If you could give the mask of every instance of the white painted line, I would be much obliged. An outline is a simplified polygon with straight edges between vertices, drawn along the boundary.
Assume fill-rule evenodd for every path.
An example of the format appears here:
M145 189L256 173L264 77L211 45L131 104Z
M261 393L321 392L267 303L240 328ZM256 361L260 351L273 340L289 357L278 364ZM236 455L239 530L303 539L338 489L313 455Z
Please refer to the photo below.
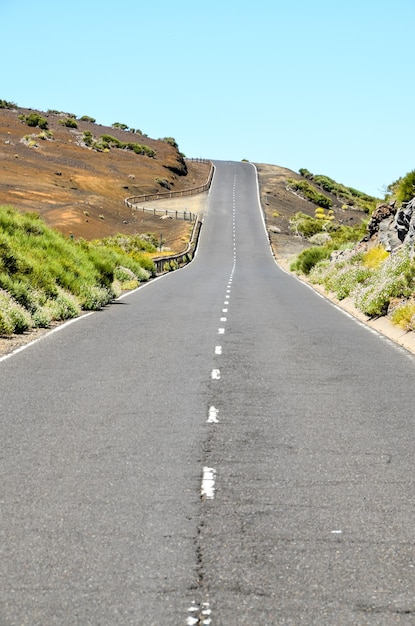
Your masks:
M332 530L331 533L334 534L342 534L342 530Z
M94 314L94 312L88 312L60 324L43 335L31 341L24 345L17 348L11 352L1 357L0 358L0 363L10 358L23 351L53 334L54 334L63 330L68 326L77 322L81 321L87 317Z
M227 308L223 308L225 309L222 309L223 314L224 313L228 313L228 309Z
M215 354L217 355L221 355L222 353L222 346L217 345L215 348Z
M202 499L213 499L215 490L215 479L216 471L214 468L204 467L203 469L203 473L201 489L201 495Z
M224 301L224 305L229 305L229 300L225 300L227 301Z
M225 333L225 329L223 328L219 328L218 330L218 334L223 334Z
M220 320L222 322L226 322L227 320L227 318L225 317L221 317Z
M221 378L220 371L219 369L213 369L211 373L211 378L214 380L219 380Z
M218 423L218 418L219 410L217 409L213 406L212 405L209 409L208 417L207 422L210 423Z

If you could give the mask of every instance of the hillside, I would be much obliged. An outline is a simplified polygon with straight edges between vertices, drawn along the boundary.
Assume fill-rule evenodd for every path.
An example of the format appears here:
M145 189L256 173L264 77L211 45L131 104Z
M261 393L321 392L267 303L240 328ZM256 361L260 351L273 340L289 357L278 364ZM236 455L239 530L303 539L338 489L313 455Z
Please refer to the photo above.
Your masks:
M315 216L316 204L287 189L287 180L292 179L301 181L303 177L289 169L275 165L263 164L255 164L258 171L261 201L272 247L277 258L285 259L300 253L303 249L311 245L307 240L297 237L290 228L290 221L296 213L301 212L311 216ZM336 223L352 226L359 224L367 215L361 210L357 210L350 207L344 208L344 203L335 196L323 190L318 190L333 203L331 207Z
M20 210L39 213L46 224L69 236L90 240L119 233L161 232L168 248L180 250L183 246L182 237L188 233L188 225L179 220L164 221L141 214L134 215L124 204L124 199L129 196L173 190L181 190L204 184L209 172L209 164L184 161L174 141L154 140L135 130L101 126L91 121L76 119L65 113L51 112L46 113L22 108L12 109L0 108L0 205L11 205ZM135 153L132 149L107 148L100 138L108 135L120 142L143 146L154 152L154 157ZM31 127L21 117L27 118L35 114L46 120L47 128ZM87 145L89 139L98 144L99 150ZM67 127L65 122L78 127Z

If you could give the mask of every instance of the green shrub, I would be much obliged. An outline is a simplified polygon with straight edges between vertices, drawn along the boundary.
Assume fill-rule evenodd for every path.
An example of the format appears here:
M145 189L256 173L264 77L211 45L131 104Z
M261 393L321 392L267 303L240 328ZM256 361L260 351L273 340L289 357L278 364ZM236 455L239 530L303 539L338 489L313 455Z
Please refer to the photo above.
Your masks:
M9 335L15 333L22 333L32 328L33 324L30 314L7 293L3 291L0 291L0 334L5 335Z
M298 212L289 222L291 230L296 233L303 237L308 238L318 233L325 231L326 223L322 220L318 218L310 216L302 212Z
M87 115L84 115L78 119L80 119L80 121L85 122L96 123L96 119Z
M399 326L408 331L414 330L415 326L414 324L415 320L415 300L410 300L405 302L404 302L395 308L391 316L391 321L395 324Z
M128 268L121 266L119 266L115 268L114 273L114 278L122 283L132 280L136 278L135 274Z
M14 330L13 324L8 313L5 309L0 308L0 336L8 336L13 334ZM1 303L0 306L1 308Z
M177 141L172 137L165 137L161 139L161 140L175 148L178 149L179 146L178 145Z
M114 295L110 290L104 287L97 286L85 285L80 296L80 300L83 310L100 310L112 300Z
M127 130L129 128L128 125L122 123L116 122L112 124L113 129L114 128L118 128L122 130Z
M154 180L155 183L167 189L170 189L170 184L168 180L166 178L156 177Z
M84 131L83 134L83 140L84 144L88 146L92 146L93 142L93 137L91 132L89 131Z
M32 320L35 327L40 328L49 328L52 320L52 313L48 307L38 307L32 314Z
M43 130L43 131L37 134L37 138L38 138L42 140L49 140L53 139L53 132L49 130Z
M308 275L312 268L320 261L329 257L333 249L328 247L311 247L302 251L294 262L290 268L292 271L296 271Z
M78 124L76 120L72 117L67 117L59 120L59 124L69 128L78 128Z
M308 169L304 168L300 168L299 171L300 175L303 176L303 177L311 180L313 177L313 175Z
M318 192L307 180L303 180L287 179L287 183L290 188L301 193L302 196L309 200L313 203L319 206L327 209L331 207L333 203L331 199L324 195Z
M32 112L32 113L26 116L22 116L27 125L31 127L38 127L42 129L47 129L48 127L48 121L38 113Z
M17 107L17 105L13 102L2 99L0 99L0 109L16 109Z
M395 192L396 198L399 203L407 202L412 199L415 195L415 169L409 172L397 182Z

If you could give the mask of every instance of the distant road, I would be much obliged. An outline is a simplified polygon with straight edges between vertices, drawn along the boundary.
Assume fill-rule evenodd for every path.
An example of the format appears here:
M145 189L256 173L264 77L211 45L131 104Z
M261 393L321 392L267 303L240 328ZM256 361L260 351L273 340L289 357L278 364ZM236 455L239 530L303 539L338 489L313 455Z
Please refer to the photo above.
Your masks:
M213 626L306 625L321 626L415 624L414 468L415 428L413 390L415 357L363 327L277 267L271 255L259 205L255 169L248 163L217 162L198 252L191 265L151 283L100 312L80 320L0 363L1 419L0 543L0 626L170 626L208 624Z

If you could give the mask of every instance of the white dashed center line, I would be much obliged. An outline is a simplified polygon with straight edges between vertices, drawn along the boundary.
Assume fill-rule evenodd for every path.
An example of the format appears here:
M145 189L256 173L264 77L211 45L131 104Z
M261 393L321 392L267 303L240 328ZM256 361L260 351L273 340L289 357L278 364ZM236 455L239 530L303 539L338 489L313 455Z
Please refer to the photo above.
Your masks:
M220 374L220 370L218 369L213 369L211 373L211 378L214 380L219 380L221 376Z
M201 489L201 497L203 500L208 499L213 499L215 490L215 479L216 471L214 468L204 467L203 469L203 473Z
M209 409L209 411L207 421L209 423L218 423L218 418L219 410L217 409L213 406L212 405Z

